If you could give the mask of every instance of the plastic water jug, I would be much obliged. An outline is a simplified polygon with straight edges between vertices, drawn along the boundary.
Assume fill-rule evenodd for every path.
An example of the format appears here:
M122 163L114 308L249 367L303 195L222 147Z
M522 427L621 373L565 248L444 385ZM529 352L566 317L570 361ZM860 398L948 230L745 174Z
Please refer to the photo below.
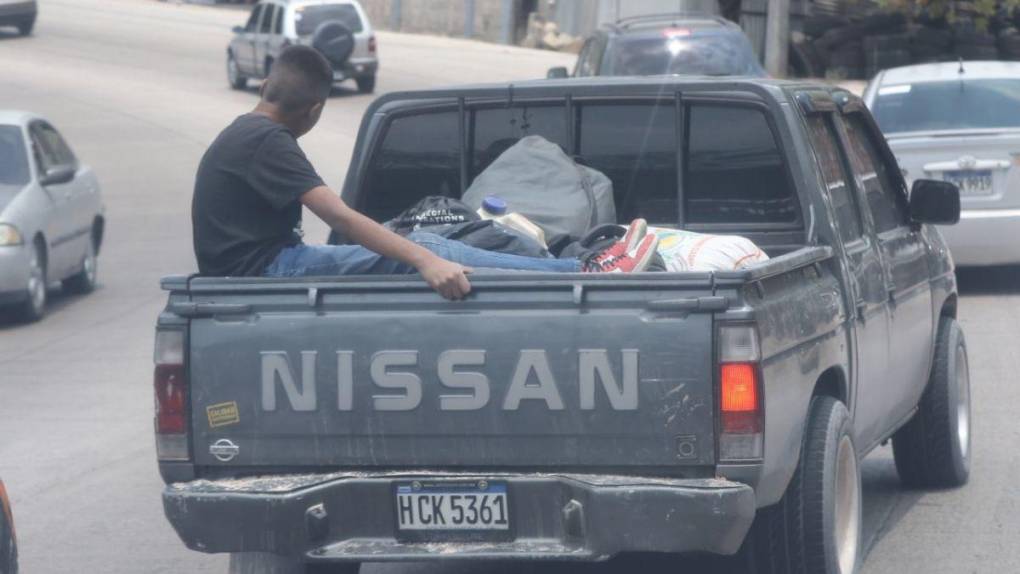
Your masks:
M546 247L544 232L540 227L533 223L524 216L518 213L508 212L508 205L504 199L494 196L488 196L483 199L481 207L477 212L480 217L485 220L492 220L502 225L513 229L535 240L542 246Z

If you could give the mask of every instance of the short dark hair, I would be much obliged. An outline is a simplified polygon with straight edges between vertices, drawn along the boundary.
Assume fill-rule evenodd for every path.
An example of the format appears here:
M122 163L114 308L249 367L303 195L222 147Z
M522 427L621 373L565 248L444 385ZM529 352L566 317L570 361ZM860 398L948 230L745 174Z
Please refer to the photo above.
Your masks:
M263 91L263 100L277 106L285 113L297 113L306 110L315 104L325 101L328 97L333 84L333 71L329 62L320 52L309 46L296 45L285 48L273 63Z

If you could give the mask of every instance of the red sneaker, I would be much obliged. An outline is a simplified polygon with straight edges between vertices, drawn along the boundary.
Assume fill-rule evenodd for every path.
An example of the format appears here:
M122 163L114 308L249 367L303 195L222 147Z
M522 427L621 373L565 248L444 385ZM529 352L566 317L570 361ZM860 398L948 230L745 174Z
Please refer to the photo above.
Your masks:
M654 234L646 234L636 248L623 255L616 256L607 254L615 245L604 252L592 258L583 265L582 271L592 273L627 273L643 271L648 265L655 253L658 245L658 237Z
M604 251L594 256L591 260L593 262L600 259L607 260L624 256L631 251L637 248L641 241L647 234L647 221L641 218L632 221L623 237L618 241Z

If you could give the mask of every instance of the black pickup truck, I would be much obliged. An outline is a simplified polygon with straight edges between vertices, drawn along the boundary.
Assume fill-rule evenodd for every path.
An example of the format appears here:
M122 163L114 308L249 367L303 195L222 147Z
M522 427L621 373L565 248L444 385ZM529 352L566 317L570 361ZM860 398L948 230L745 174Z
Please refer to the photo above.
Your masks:
M564 80L391 94L377 100L365 114L343 192L344 200L382 222L428 195L458 196L509 142L538 133L612 180L620 221L642 216L654 225L751 238L772 258L747 270L613 274L475 274L469 299L446 302L415 276L363 276L297 279L169 277L162 282L170 297L155 331L156 440L166 516L189 549L232 554L231 572L355 572L364 561L495 559L599 561L627 552L742 554L760 572L854 573L862 560L860 459L891 436L901 479L912 486L957 486L966 482L969 470L969 381L965 339L956 321L957 291L952 260L935 224L952 224L959 218L959 192L949 183L917 180L909 194L894 158L859 98L835 87L765 80L720 80L675 78Z

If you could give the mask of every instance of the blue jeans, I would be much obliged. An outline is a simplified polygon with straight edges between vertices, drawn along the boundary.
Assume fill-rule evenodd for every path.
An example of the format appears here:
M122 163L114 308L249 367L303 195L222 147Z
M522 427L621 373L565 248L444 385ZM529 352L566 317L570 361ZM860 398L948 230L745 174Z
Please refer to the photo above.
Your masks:
M384 257L359 245L300 245L284 248L265 270L264 275L270 277L326 276L366 274L408 274L416 272L415 268L404 263ZM578 272L581 268L580 260L573 259L534 258L483 250L430 233L413 232L406 238L443 258L473 268L552 272Z

